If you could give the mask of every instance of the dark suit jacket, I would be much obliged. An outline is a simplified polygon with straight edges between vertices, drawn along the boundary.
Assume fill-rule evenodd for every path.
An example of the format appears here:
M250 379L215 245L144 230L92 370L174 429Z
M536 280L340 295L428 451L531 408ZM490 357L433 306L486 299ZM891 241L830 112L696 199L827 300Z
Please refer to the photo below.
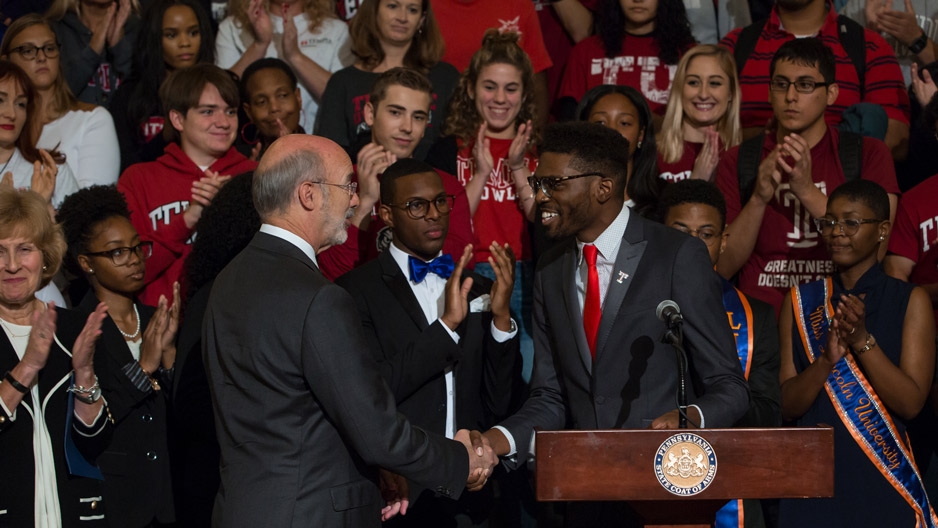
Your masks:
M96 461L104 476L104 491L108 506L109 525L126 527L147 526L155 519L167 524L174 519L167 435L167 391L153 392L141 392L123 371L123 367L134 362L131 352L113 320L108 315L103 322L94 363L101 388L116 424L110 445ZM94 311L99 302L90 289L77 309L87 316ZM142 334L156 309L138 303Z
M753 342L752 361L748 381L750 389L751 403L746 413L735 425L739 427L779 427L782 423L780 410L781 400L781 391L779 381L780 357L778 332L774 309L772 305L746 295L753 313Z
M86 526L108 526L105 518L106 502L99 500L102 495L102 481L94 479L70 475L65 452L65 435L70 435L76 446L87 460L93 462L110 440L111 427L105 412L90 429L82 426L80 420L73 418L70 423L83 434L67 428L67 408L72 395L66 391L71 385L72 362L71 349L86 320L80 313L62 308L56 308L56 338L65 346L64 350L53 341L46 364L39 374L38 382L40 395L43 400L41 415L48 429L52 447L63 527ZM11 421L0 408L0 466L2 473L0 480L0 512L0 526L23 527L35 525L34 512L35 470L33 443L33 414L37 406L28 393L14 411L17 419ZM20 361L5 332L0 331L0 374L10 370ZM83 436L97 431L101 431L96 436Z
M674 299L684 315L684 343L689 363L688 402L700 406L708 428L732 426L746 411L749 405L748 389L740 367L721 298L721 285L702 242L678 231L647 220L632 212L618 254L604 303L598 334L595 366L591 360L575 285L577 250L574 240L551 249L540 259L534 285L534 328L535 354L530 396L519 412L502 423L510 431L521 454L527 453L534 427L550 430L563 429L568 415L573 429L647 428L655 418L676 408L677 369L674 350L660 341L666 327L656 316L656 306L664 299ZM620 272L627 274L620 282Z
M372 465L386 467L444 495L459 497L468 475L468 458L464 446L414 428L396 410L394 400L375 365L350 295L324 278L312 261L290 242L259 232L248 246L220 274L214 284L204 322L203 335L205 365L212 393L221 454L221 481L213 522L218 526L315 526L320 527L379 526L381 502Z
M445 434L446 402L444 368L455 367L456 385L456 428L482 429L489 427L508 413L513 384L520 375L518 336L503 343L496 342L489 331L492 320L491 312L469 314L457 330L461 341L456 344L439 321L429 324L404 274L389 251L384 251L378 258L343 276L336 282L351 294L358 308L367 339L383 376L394 394L399 409L414 424L439 434ZM473 274L473 287L469 294L470 301L490 291L492 281Z

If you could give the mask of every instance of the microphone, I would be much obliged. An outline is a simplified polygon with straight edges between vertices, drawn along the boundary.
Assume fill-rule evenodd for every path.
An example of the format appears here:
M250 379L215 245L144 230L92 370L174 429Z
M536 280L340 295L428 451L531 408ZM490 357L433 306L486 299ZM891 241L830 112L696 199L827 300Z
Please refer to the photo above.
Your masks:
M666 299L659 303L656 309L656 316L661 320L665 322L669 328L682 323L683 321L679 306L672 300Z

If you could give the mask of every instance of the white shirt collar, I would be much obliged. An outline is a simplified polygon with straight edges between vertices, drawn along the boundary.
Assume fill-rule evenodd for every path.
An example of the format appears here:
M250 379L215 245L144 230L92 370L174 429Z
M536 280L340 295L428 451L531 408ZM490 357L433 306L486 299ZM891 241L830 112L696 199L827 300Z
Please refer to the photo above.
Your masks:
M619 247L630 218L630 208L624 203L621 210L613 222L591 243L596 246L600 254L606 260L611 261L615 261ZM578 257L577 261L578 265L582 263L583 253L583 248L587 243L577 240Z
M276 226L264 223L260 228L260 232L262 232L286 241L294 245L310 258L310 259L318 268L318 262L316 258L316 254L312 246L306 241L294 233Z

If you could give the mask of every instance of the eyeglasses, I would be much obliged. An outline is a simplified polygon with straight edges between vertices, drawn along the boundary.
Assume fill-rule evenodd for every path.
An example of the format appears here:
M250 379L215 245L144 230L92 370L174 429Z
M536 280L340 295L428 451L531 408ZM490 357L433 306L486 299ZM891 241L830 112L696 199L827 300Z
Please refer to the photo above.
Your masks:
M24 45L11 49L10 51L18 53L24 60L31 61L36 59L38 51L41 50L46 58L55 58L59 56L60 47L58 43L52 43L39 47L32 45Z
M710 227L706 227L699 229L691 229L682 225L672 225L672 227L689 235L697 238L703 241L708 247L719 241L721 238L721 234L717 229Z
M813 93L818 87L823 87L828 86L833 83L816 81L812 79L799 79L795 81L791 81L785 78L780 77L771 79L769 86L771 91L787 93L791 85L794 85L796 91L800 93L809 94Z
M439 195L431 201L421 198L410 200L402 204L384 204L393 207L397 207L405 210L409 217L415 220L421 220L429 214L431 202L440 215L448 215L451 211L454 205L455 195Z
M528 183L535 195L539 189L546 197L550 198L552 193L556 188L559 183L569 180L592 176L596 176L605 177L604 173L594 172L565 176L546 176L542 177L532 176L528 177Z
M351 182L347 184L337 184L325 182L314 182L319 184L324 185L336 187L346 190L350 198L356 193L357 189L357 182Z
M121 247L115 248L105 251L84 253L84 255L93 256L108 257L115 266L124 266L129 264L132 254L135 254L139 259L144 260L148 259L152 254L153 242L146 241L132 247Z
M827 236L831 234L835 226L839 225L843 234L847 236L852 236L856 234L862 224L870 224L883 222L878 219L853 219L835 220L828 218L816 218L815 223L818 230L822 235Z

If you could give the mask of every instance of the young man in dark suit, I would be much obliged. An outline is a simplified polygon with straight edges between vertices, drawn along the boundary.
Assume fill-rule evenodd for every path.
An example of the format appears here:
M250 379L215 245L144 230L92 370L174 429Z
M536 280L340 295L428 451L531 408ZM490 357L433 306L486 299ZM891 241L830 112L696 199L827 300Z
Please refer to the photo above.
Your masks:
M454 198L445 189L440 176L430 165L412 158L404 158L387 167L381 179L381 205L377 213L393 234L390 247L375 259L341 277L337 283L347 289L354 299L381 372L393 392L401 412L415 425L451 438L458 428L486 429L508 414L513 388L521 377L517 330L508 308L514 280L514 257L510 247L492 244L493 266L498 278L494 281L461 270L472 255L471 246L466 246L454 273L452 256L442 254ZM441 526L458 516L464 519L458 526L470 526L487 520L492 507L490 487L478 494L465 494L456 502L435 497L433 490L424 490L408 515L390 521L393 526Z
M204 357L215 413L221 456L221 484L216 500L213 521L216 526L339 527L380 526L381 504L374 465L389 469L451 498L458 498L467 482L470 489L483 484L495 461L483 449L472 447L468 430L457 431L455 442L419 430L400 415L371 355L353 302L347 293L324 278L317 265L316 253L333 244L341 244L347 236L347 221L358 202L349 157L339 145L317 136L291 135L276 140L261 159L253 180L253 200L263 224L252 242L220 273L213 286L203 324Z
M628 142L615 131L585 122L549 126L539 148L540 162L532 181L543 227L551 238L568 239L545 253L539 261L534 284L534 332L535 354L530 396L518 412L485 434L498 455L508 456L506 465L513 468L530 454L535 426L545 430L572 429L677 428L680 417L675 405L678 376L674 352L661 339L667 328L655 313L660 302L669 299L677 303L684 317L684 346L689 360L687 417L691 427L729 427L747 412L749 397L721 301L720 278L715 274L704 246L688 236L640 217L623 204L628 162ZM571 503L568 507L568 524L590 526L629 526L630 512L619 503Z

